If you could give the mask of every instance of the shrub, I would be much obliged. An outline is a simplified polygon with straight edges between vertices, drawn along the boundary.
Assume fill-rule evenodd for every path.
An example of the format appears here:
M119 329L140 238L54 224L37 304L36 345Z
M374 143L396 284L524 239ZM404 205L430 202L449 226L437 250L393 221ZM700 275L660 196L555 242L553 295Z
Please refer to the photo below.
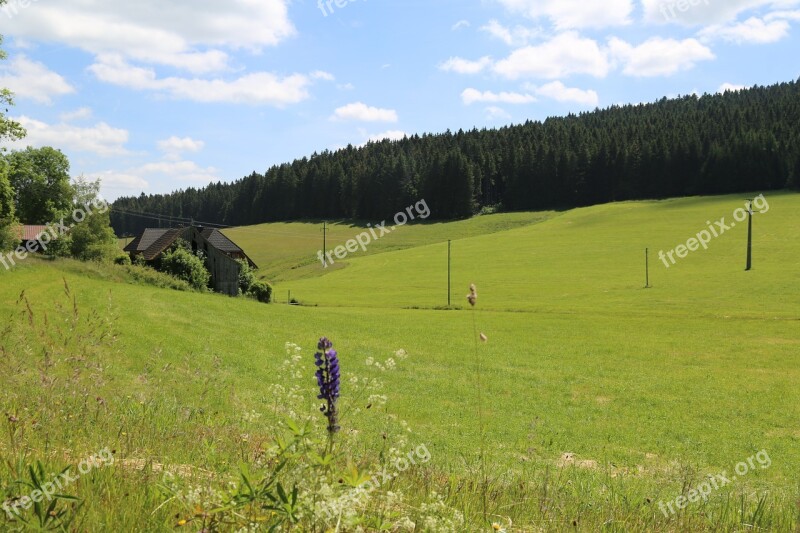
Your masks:
M134 282L149 285L160 288L172 289L182 291L192 291L193 289L186 281L176 278L170 275L156 270L146 266L132 265L125 265L124 268L128 275L130 280Z
M189 250L179 244L178 246L162 255L161 262L161 270L181 280L185 281L194 288L199 290L203 290L207 289L211 276L205 267L203 259Z
M18 226L13 221L0 219L0 252L8 252L18 247L20 243L20 240L18 234Z
M126 254L122 254L115 258L114 263L118 265L132 265L132 262L130 256Z
M262 281L255 281L252 285L250 289L250 293L260 302L265 303L271 303L273 288L269 283Z
M47 245L46 255L54 257L59 257L64 258L71 257L73 242L71 235L67 234L60 235Z
M252 286L257 281L254 270L250 266L249 262L240 259L238 262L240 266L238 282L239 290L242 294L246 294L250 293Z
M90 261L111 262L118 252L118 245L116 237L110 225L109 212L97 212L90 214L80 223L71 229L70 236L72 240L71 249L72 256L79 260Z

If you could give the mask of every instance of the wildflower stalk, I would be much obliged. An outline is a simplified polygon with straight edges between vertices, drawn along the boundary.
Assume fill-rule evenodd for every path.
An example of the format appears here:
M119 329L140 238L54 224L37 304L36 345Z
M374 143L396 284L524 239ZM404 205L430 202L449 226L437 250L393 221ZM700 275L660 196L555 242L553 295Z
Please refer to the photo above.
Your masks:
M337 405L340 394L340 370L337 350L333 350L333 343L323 336L318 343L318 351L315 355L316 377L320 392L318 399L326 401L319 409L329 421L327 429L329 437L328 453L332 452L334 436L340 429L338 422L338 410Z
M482 503L483 517L484 521L487 521L488 511L487 492L488 494L488 482L486 470L485 439L482 392L482 368L481 359L479 353L478 342L479 338L484 341L486 337L481 332L479 335L476 319L476 305L478 296L476 286L472 283L467 299L471 306L471 310L473 329L474 348L476 364L476 382L478 406L479 440Z

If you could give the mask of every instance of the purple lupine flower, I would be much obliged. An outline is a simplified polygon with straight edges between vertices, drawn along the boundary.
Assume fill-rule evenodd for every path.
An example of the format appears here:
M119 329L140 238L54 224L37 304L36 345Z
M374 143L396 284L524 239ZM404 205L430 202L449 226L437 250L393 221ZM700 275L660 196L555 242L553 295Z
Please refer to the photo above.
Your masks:
M320 392L317 398L326 402L320 409L323 414L329 419L328 431L332 434L337 432L340 428L337 424L337 401L340 395L340 370L338 357L338 353L333 348L332 342L323 336L318 343L318 348L319 352L315 353L315 364L317 368L316 374L317 382Z

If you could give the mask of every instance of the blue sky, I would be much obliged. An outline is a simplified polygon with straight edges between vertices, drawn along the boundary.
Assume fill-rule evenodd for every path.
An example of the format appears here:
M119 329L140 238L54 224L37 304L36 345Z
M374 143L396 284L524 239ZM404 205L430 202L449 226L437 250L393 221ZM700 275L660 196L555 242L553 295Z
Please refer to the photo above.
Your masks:
M11 148L51 145L69 155L73 174L102 179L105 198L163 192L232 180L292 159L385 137L398 138L408 134L500 126L618 104L649 102L664 96L721 91L800 78L800 0L611 0L601 1L551 0L413 1L358 0L231 0L227 2L150 0L11 0L0 8L0 29L9 58L0 64L0 85L16 92L16 104L8 113L27 128L29 137Z

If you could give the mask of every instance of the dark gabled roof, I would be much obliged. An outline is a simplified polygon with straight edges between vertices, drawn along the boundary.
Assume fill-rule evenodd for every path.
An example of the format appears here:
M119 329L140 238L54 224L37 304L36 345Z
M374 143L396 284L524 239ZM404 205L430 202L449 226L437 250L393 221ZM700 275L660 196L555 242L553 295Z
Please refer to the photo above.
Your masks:
M155 259L168 248L174 244L185 232L185 228L164 230L164 233L148 246L143 252L144 260L151 261ZM144 242L144 234L142 240ZM144 243L142 242L140 246Z
M209 243L219 250L225 253L243 253L243 250L217 229L204 229L201 234Z
M124 251L129 252L144 252L166 233L170 229L151 228L145 229L142 235L138 236L124 248Z
M123 249L129 253L141 253L145 260L152 261L156 259L179 239L184 237L188 240L194 240L191 233L192 229L198 232L203 240L207 241L209 245L234 259L246 259L253 268L258 268L242 249L217 229L191 228L163 229L150 228L146 230Z
M130 253L133 252L138 252L138 246L141 240L142 235L135 237L132 241L123 248L123 251Z

